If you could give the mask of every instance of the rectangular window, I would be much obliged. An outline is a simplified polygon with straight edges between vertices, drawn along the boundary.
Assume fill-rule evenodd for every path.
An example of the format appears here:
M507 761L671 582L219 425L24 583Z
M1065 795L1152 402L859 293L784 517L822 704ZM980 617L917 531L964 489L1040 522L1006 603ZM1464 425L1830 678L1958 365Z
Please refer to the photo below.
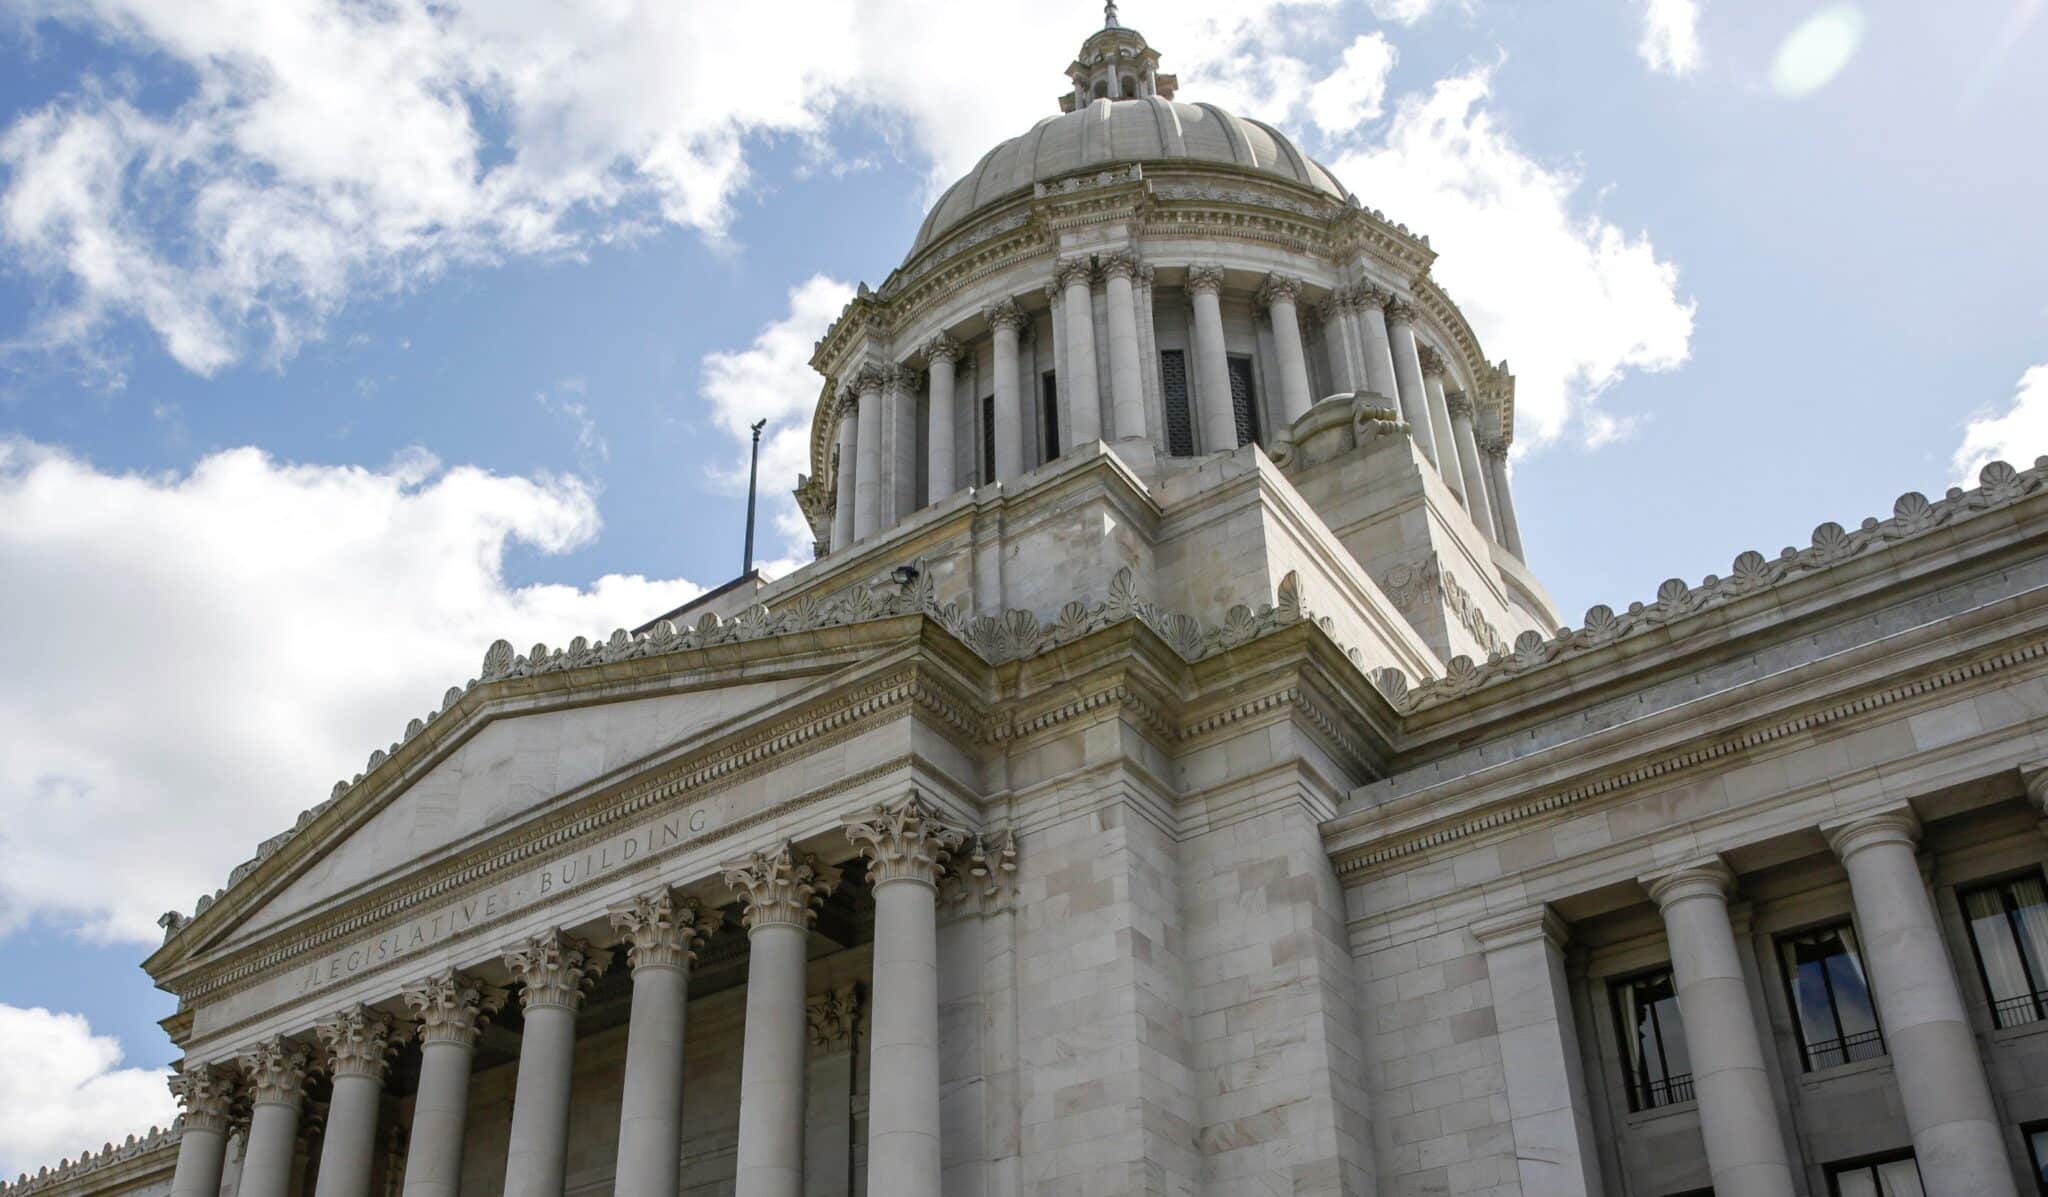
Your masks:
M1191 457L1195 454L1189 405L1188 384L1185 355L1182 350L1161 350L1160 355L1161 374L1169 455L1180 457Z
M2028 875L1962 892L1960 899L1966 917L1981 978L1990 997L1995 1024L2003 1028L2048 1019L2048 968L2048 888L2038 875Z
M982 455L981 484L986 485L995 481L996 466L995 417L995 398L992 394L984 397L981 403L982 420L981 439Z
M2048 1123L2037 1123L2021 1128L2028 1148L2032 1173L2040 1193L2048 1196Z
M1883 1055L1885 1049L1852 927L1847 923L1778 939L1778 946L1790 1003L1798 1023L1805 1070L1814 1071Z
M1257 412L1251 359L1247 356L1231 355L1227 359L1233 411L1238 446L1262 441Z
M1056 372L1048 370L1042 374L1041 391L1045 452L1045 461L1052 461L1060 456L1062 440L1060 434Z
M1612 988L1618 1032L1626 1062L1631 1109L1639 1111L1693 1100L1692 1074L1672 974L1666 969L1614 983Z
M1829 1192L1837 1197L1925 1197L1914 1156L1908 1151L1894 1155L1833 1166L1828 1168Z

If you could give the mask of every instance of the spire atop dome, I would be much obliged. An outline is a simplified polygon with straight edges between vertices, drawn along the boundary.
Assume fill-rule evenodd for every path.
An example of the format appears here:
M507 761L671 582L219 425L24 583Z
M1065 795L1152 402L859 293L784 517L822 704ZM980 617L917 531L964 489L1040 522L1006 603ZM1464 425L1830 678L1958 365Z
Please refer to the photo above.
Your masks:
M1157 72L1159 53L1151 48L1141 34L1120 24L1116 0L1105 0L1103 28L1090 35L1067 71L1073 90L1060 98L1061 111L1072 112L1098 100L1121 101L1155 97L1171 99L1178 83L1174 76Z

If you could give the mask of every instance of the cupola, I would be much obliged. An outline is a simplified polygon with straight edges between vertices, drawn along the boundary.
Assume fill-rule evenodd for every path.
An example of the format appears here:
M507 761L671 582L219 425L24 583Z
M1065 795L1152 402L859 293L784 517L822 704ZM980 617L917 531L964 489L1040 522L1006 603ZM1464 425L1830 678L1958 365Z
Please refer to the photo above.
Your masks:
M1099 98L1114 101L1154 97L1172 99L1178 83L1175 76L1156 71L1160 56L1136 30L1120 26L1116 5L1113 0L1105 5L1105 25L1085 41L1077 57L1066 70L1074 89L1059 99L1062 112L1074 112Z

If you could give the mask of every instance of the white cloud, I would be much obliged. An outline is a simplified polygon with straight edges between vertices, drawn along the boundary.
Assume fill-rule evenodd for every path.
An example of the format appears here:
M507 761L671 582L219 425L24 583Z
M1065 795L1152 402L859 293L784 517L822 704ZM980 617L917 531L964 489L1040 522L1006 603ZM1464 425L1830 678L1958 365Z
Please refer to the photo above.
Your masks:
M445 689L473 675L491 639L560 641L635 624L697 593L690 583L609 574L588 587L507 584L501 567L510 547L556 555L590 543L601 527L592 493L576 479L502 477L469 467L448 468L417 450L381 469L280 463L251 448L214 453L182 475L111 474L58 450L19 440L0 442L0 577L8 578L7 619L0 623L0 745L0 933L35 915L93 938L154 943L156 916L218 886L259 840L283 829L413 718L436 707Z
M741 451L732 468L715 472L714 480L727 489L744 492L751 423L764 418L761 463L762 526L783 537L782 558L763 564L771 574L780 574L811 558L811 533L789 490L799 473L811 472L809 423L823 380L808 365L815 344L855 293L852 285L817 274L790 290L788 314L762 328L746 349L708 354L701 364L700 389L716 424L737 441ZM759 549L766 551L765 535Z
M1369 6L1374 15L1382 20L1407 25L1417 24L1443 4L1444 0L1370 0Z
M155 1126L168 1126L177 1114L162 1070L120 1067L122 1052L114 1037L94 1035L86 1019L78 1015L0 1004L0 1111L0 1178L77 1157Z
M1959 485L1974 487L1979 471L1993 460L2003 460L2019 468L2029 468L2037 457L2048 454L2048 365L2035 365L2022 372L2014 398L2003 413L1982 415L1968 422L1962 442L1954 452L1951 464Z
M1340 137L1351 132L1360 124L1381 114L1389 75L1397 59L1395 47L1380 33L1372 33L1356 38L1346 50L1339 65L1310 89L1307 108L1317 127L1327 134Z
M1517 379L1518 443L1540 445L1574 430L1580 439L1595 444L1611 439L1628 425L1588 414L1600 394L1631 370L1658 371L1674 369L1688 358L1695 305L1680 296L1676 267L1659 258L1646 233L1631 234L1600 215L1582 195L1583 180L1575 168L1544 164L1525 153L1487 107L1491 71L1479 70L1441 80L1427 92L1403 97L1381 143L1358 146L1331 162L1334 172L1370 204L1430 235L1442 254L1432 269L1472 323L1491 357L1508 359Z
M1638 0L1643 6L1643 27L1637 48L1639 56L1652 70L1677 76L1691 74L1701 65L1702 52L1698 28L1700 9L1698 0Z

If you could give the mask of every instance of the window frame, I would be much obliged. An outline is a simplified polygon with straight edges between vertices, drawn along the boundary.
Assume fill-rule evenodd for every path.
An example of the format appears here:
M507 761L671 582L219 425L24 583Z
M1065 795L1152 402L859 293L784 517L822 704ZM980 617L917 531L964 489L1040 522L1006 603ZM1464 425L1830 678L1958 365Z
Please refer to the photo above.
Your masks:
M1884 1165L1910 1160L1914 1165L1916 1177L1924 1197L1925 1191L1925 1182L1918 1169L1916 1154L1910 1146L1905 1148L1882 1152L1826 1164L1824 1170L1829 1197L1841 1197L1839 1179L1843 1174L1869 1170L1875 1180L1875 1170Z
M1858 933L1852 917L1846 917L1776 934L1772 938L1789 1013L1798 1042L1804 1072L1810 1074L1888 1056L1889 1049L1883 1034L1881 1017ZM1828 933L1847 931L1849 945L1862 977L1876 1027L1853 1038L1876 1042L1878 1049L1875 1055L1851 1057L1850 1035L1840 1034L1832 1041L1842 1051L1843 1059L1838 1063L1816 1065L1813 1056L1817 1045L1808 1043L1794 974L1786 957L1786 949L1795 941ZM1821 971L1831 1017L1838 1032L1843 1028L1832 979L1824 966Z
M2041 1135L2048 1139L2048 1121L2035 1121L2021 1124L2019 1128L2026 1146L2038 1192L2048 1196L2048 1142L2042 1148L2037 1150L2033 1136Z
M1226 353L1226 380L1233 388L1231 399L1234 425L1238 416L1237 403L1234 386L1241 374L1245 389L1243 418L1250 431L1249 437L1232 446L1233 450L1247 444L1264 445L1265 429L1259 402L1260 394L1255 355L1242 353Z
M1056 370L1048 369L1040 373L1039 400L1043 462L1050 462L1060 458L1062 451L1062 441L1059 412L1060 398Z
M2032 880L2048 891L2048 881L2039 868L2029 868L1987 878L1956 887L1955 897L1964 932L1971 945L1973 961L1993 1030L2004 1030L2048 1021L2048 978L2037 977L2024 948L2025 939L2017 918L2018 910L2012 900L2011 888L2016 882ZM2024 997L2032 1011L2032 1017L2006 1024L2001 1015L2001 1007L2022 1001L2021 997L1999 999L1991 983L1968 903L1970 895L1992 890L1998 893L2007 931L2012 938L2014 953L2030 988Z
M995 395L991 393L982 397L978 406L981 419L980 454L979 463L983 470L980 485L989 485L995 481L996 468L995 413Z
M1644 1113L1696 1101L1692 1071L1672 1075L1668 1071L1670 1054L1666 1047L1666 1032L1653 1004L1648 1009L1655 1031L1659 1061L1667 1074L1658 1082L1641 1084L1630 1062L1630 1044L1638 1033L1631 1012L1625 1012L1622 1005L1625 989L1640 982L1660 976L1669 977L1673 1002L1677 1001L1675 973L1669 962L1608 978L1606 982L1623 1074L1625 1093L1631 1113ZM1666 1096L1663 1101L1649 1101L1650 1091L1660 1085ZM1676 1081L1682 1081L1684 1096L1678 1096ZM1684 1032L1682 1022L1678 1034L1682 1042Z

